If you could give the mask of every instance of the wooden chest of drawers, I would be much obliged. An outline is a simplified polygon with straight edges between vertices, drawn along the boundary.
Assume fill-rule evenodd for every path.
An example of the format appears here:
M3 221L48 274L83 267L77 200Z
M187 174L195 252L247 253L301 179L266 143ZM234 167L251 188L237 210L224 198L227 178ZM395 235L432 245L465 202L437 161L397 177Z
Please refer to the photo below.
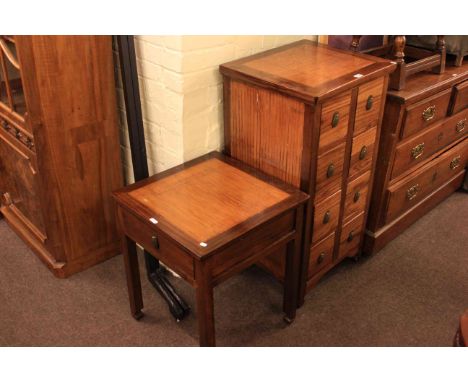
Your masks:
M468 142L467 138L468 124L468 64L461 67L447 67L444 74L421 73L409 79L405 91L388 91L379 150L379 163L377 167L365 241L365 252L371 254L379 250L421 216L457 189L463 181L468 154Z
M381 121L389 73L394 70L394 64L379 58L341 51L308 41L301 41L283 47L222 65L220 70L224 77L225 150L227 154L297 187L310 194L311 198L306 210L302 268L301 296L318 281L320 277L345 257L353 257L359 253L366 218ZM284 275L284 252L265 259L261 264L281 280Z

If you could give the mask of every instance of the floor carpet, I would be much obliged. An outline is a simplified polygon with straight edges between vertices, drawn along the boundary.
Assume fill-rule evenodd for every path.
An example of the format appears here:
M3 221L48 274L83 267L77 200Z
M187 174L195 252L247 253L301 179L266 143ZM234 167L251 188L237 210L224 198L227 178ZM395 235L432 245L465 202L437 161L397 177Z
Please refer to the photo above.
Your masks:
M347 260L330 272L306 298L305 305L299 310L295 322L288 327L283 324L281 311L282 289L272 277L257 268L251 268L217 287L215 293L217 344L221 346L451 346L459 316L468 306L468 193L455 193L412 226L377 254L357 263ZM146 279L143 280L144 318L138 322L130 318L122 258L118 256L95 267L64 280L56 279L17 236L12 232L4 220L0 220L0 346L192 346L198 344L195 308L184 321L176 323L162 300L154 291ZM194 307L194 292L183 280L171 278L178 291Z

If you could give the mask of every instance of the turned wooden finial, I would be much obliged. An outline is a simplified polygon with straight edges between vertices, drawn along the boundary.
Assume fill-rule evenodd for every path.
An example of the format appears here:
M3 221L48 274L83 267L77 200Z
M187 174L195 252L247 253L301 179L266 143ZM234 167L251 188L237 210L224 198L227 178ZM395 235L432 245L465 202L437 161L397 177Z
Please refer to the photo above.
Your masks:
M446 54L445 40L445 36L437 36L436 47L435 46L437 53L441 54L440 61L440 65L434 68L433 67L433 72L437 73L439 74L444 72L445 70Z
M404 36L396 36L394 37L393 50L393 55L397 63L402 63L404 62L404 58L405 56L404 51L406 43L406 37Z

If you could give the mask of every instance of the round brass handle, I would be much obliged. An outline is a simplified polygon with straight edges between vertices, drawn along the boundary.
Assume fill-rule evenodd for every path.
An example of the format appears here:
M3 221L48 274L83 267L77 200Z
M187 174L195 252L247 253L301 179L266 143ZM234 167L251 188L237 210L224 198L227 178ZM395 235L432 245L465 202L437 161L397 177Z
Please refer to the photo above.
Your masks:
M340 117L339 116L339 112L334 112L332 118L332 124L331 122L332 128L334 128L338 125Z
M322 252L317 258L317 264L321 264L325 258L326 257L326 253Z
M2 126L6 131L10 130L10 126L8 122L6 120L2 120L2 123L1 121Z
M354 236L354 231L351 231L348 236L347 241L350 242L353 240Z
M460 160L461 156L459 155L452 159L452 161L450 163L450 169L453 170L459 167L460 165Z
M366 110L370 110L372 108L374 101L374 97L371 95L370 95L367 100L366 105Z
M333 163L332 163L328 166L327 170L327 174L326 172L327 178L333 177L332 176L334 175L335 167Z
M463 132L465 130L466 124L467 119L466 118L460 121L456 124L456 132L459 133Z
M359 200L361 195L360 192L361 191L356 191L354 195L353 200L355 203Z
M435 105L431 105L423 111L422 116L423 120L426 121L426 122L431 120L435 117L436 113L436 107Z
M160 247L158 238L155 234L154 236L152 236L151 240L154 247L159 250Z
M323 224L327 224L330 220L331 214L329 210L324 214L323 220Z
M366 156L367 155L368 149L366 145L364 145L361 149L359 155L359 160L363 160Z

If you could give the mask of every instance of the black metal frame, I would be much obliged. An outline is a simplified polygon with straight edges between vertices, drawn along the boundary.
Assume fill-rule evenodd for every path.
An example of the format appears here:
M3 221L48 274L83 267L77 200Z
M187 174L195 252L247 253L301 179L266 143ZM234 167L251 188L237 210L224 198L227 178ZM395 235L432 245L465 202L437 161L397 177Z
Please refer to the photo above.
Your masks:
M149 176L147 161L145 141L140 98L134 41L133 35L118 35L117 38L126 110L126 114L131 150L132 161L135 181L143 180ZM167 303L171 314L179 321L189 313L190 309L183 299L178 295L173 287L165 277L163 268L160 266L159 261L144 250L145 263L147 276L153 287L157 290Z

